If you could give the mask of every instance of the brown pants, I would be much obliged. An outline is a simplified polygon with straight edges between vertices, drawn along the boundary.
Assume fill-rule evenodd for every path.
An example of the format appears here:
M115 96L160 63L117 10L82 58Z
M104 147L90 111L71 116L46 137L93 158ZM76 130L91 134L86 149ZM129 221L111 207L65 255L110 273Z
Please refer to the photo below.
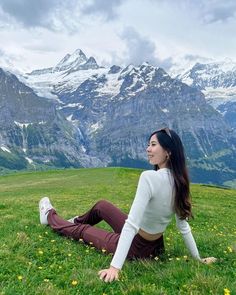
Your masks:
M101 200L94 205L87 213L75 219L75 223L73 224L59 217L54 209L50 210L48 216L48 222L50 227L57 232L68 237L70 237L76 240L83 239L84 243L90 244L92 243L94 247L100 250L104 249L109 253L114 253L116 249L121 232L126 219L127 219L127 215L123 213L119 209L109 202L104 200ZM157 256L164 252L164 246L163 235L158 240L152 241L147 241L138 234L136 234L131 245L127 258L131 259L136 258L149 258ZM93 226L103 220L108 223L112 228L114 232L110 232Z

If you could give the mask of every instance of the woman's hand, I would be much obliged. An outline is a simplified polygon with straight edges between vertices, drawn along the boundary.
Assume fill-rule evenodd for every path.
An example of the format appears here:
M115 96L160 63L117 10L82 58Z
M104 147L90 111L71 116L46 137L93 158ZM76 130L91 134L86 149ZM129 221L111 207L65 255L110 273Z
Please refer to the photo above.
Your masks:
M112 266L111 265L109 269L104 269L98 272L98 274L101 280L105 281L106 282L112 282L114 280L118 280L118 274L120 270Z
M215 262L218 260L214 257L208 257L207 258L203 258L202 257L201 262L205 264L210 264Z

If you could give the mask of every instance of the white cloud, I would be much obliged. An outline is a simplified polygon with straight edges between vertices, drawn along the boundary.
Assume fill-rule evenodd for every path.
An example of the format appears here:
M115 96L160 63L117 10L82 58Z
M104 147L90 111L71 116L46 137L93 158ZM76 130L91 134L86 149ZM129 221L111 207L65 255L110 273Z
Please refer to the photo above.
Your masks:
M52 0L49 1L45 0L39 0L35 1L35 0L30 1L26 0L1 0L0 6L5 13L13 18L20 23L27 27L35 27L39 26L48 27L50 26L50 15L53 10L60 4L60 1Z
M199 19L200 18L202 18L202 21L206 23L222 22L226 22L235 17L236 9L236 2L233 0L222 1L220 0L213 0L207 1L201 0L194 2L194 5L196 9L197 7Z
M187 56L205 58L223 59L228 57L236 60L236 39L234 38L236 30L236 20L235 16L236 6L235 1L203 0L196 1L184 0L175 1L169 0L79 0L0 0L0 39L5 41L0 43L0 48L8 61L17 67L31 69L53 66L67 54L74 52L77 48L81 48L87 56L94 56L99 64L119 64L126 65L130 63L141 64L144 60L167 69L173 64L182 59L190 61Z
M128 28L125 28L121 35L121 37L124 41L126 44L127 49L126 54L126 58L129 62L134 64L136 65L140 63L140 57L142 57L142 60L145 61L152 63L156 63L157 61L156 57L155 56L155 44L147 38L146 38L142 36L131 27L126 27Z
M126 45L126 49L124 53L125 59L124 57L124 62L127 64L131 64L138 65L142 63L143 62L147 62L153 65L163 67L166 69L170 67L171 63L171 58L162 60L158 58L157 49L155 43L147 37L141 35L131 27L126 27L123 31L121 35L122 40L124 41Z
M124 0L111 0L113 1L107 0L94 0L90 1L84 2L84 4L81 8L82 12L86 14L92 14L99 15L103 16L105 20L110 21L114 20L114 18L117 18L119 13L118 14L118 9Z

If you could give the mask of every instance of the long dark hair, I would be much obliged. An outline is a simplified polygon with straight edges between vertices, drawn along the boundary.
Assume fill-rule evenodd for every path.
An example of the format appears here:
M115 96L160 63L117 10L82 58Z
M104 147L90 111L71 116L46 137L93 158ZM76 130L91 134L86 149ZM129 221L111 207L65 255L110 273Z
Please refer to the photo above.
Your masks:
M193 218L191 202L190 189L190 185L188 171L186 165L186 161L185 157L184 148L181 140L178 135L174 131L166 128L158 130L152 133L149 139L154 135L156 135L158 141L162 148L166 150L169 154L168 161L168 168L170 168L172 174L174 179L175 192L174 205L174 210L181 219L184 219L192 217ZM153 169L158 170L159 168L156 164Z

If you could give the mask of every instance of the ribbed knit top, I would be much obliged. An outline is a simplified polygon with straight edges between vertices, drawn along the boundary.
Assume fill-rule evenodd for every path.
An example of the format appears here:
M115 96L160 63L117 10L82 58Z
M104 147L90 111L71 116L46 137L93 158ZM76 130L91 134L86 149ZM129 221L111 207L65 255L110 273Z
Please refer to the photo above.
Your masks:
M171 172L168 168L163 168L156 171L152 170L148 170L141 173L135 197L128 216L121 233L120 236L116 251L112 260L111 265L119 269L121 269L126 258L134 237L138 232L141 229L150 234L163 233L171 221L174 214L173 208L174 196L174 181ZM196 244L191 232L191 228L186 220L181 220L175 213L176 224L184 239L185 243L191 254L194 258L199 259L200 258Z

